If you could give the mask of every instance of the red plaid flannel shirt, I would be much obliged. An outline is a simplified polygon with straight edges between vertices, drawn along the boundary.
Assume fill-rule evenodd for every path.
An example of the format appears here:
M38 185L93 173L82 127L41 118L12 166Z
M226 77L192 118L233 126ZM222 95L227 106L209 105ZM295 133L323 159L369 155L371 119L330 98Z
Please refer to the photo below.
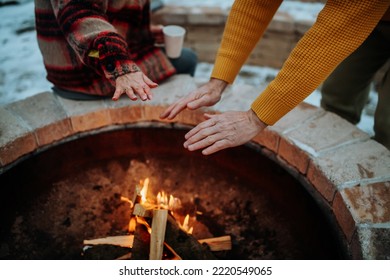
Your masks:
M77 0L35 0L36 29L38 42L47 72L47 79L59 88L95 95L112 95L115 89L113 81L119 76L133 71L138 67L151 79L156 82L161 82L175 73L175 69L161 49L155 46L153 35L150 30L150 4L148 0L85 1Z

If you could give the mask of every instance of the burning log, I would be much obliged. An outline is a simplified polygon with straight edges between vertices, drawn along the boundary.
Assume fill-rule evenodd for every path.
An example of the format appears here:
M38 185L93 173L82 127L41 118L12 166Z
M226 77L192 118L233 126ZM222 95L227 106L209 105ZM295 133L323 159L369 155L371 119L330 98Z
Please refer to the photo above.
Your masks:
M154 209L153 212L152 224L151 235L150 252L149 259L154 260L160 260L162 259L164 243L165 233L167 223L168 211L167 209Z
M211 251L224 251L231 250L232 248L231 237L229 236L220 236L222 237L218 237L205 239L197 240L202 244L207 244L209 247Z
M165 233L165 242L174 251L176 256L178 255L182 259L217 259L210 251L209 246L204 240L201 245L201 243L190 234L186 233L177 222L174 217L165 210L167 213ZM151 210L146 206L138 203L134 205L133 215L150 216L152 211L153 213L152 227L155 219L154 216L158 214L161 209L155 210ZM150 259L157 257L162 253L161 248L157 250L156 246L162 246L154 241L149 247L151 254ZM158 226L161 227L155 234L161 237L163 233L161 225ZM222 247L229 247L229 245L225 245ZM217 245L214 242L214 249ZM146 218L142 220L146 223ZM151 231L153 237L153 228Z
M195 238L190 234L188 234L182 230L180 226L174 218L170 215L168 215L167 220L166 232L165 237L165 242L170 245L175 252L184 260L212 260L217 259L209 250L207 245L203 245Z
M166 259L177 260L181 260L181 258L165 241L164 244L164 252L167 256L168 258ZM137 219L138 223L142 224L147 230L148 233L152 233L152 229L147 221L142 217L137 217Z
M130 253L127 253L124 255L117 258L115 259L118 260L130 260L132 256L132 252L128 252Z
M175 200L172 196L169 198L163 193L159 193L157 197L157 204L150 203L145 199L149 180L145 180L143 189L136 186L133 199L132 201L125 197L120 198L130 204L131 212L129 224L129 233L134 235L119 236L115 236L84 241L84 245L113 246L117 246L131 248L131 252L127 252L123 255L119 255L116 259L153 260L170 259L217 259L210 251L216 251L231 250L231 244L230 235L217 238L205 239L199 241L191 234L193 228L188 225L189 215L186 216L182 226L177 222L171 211L175 205Z
M88 240L84 240L83 244L87 246L106 245L118 246L128 248L133 248L134 235L126 235L122 236L113 236L102 238ZM198 240L199 244L207 244L211 251L226 251L232 249L231 238L230 236L220 236L222 237L217 237ZM168 250L173 251L173 250L167 243L163 244L166 246ZM176 259L179 256L175 256Z
M111 260L120 258L125 256L131 254L131 249L124 247L102 244L98 244L100 245L96 245L92 246L88 245L84 248L82 253L81 254L82 257L88 260Z
M150 244L150 240L151 240L149 232L148 225L145 225L144 220L143 218L136 217L137 222L136 225L134 235L134 240L131 259L136 260L148 260L149 258Z
M153 215L153 208L155 207L146 207L145 205L138 203L134 205L133 211L133 215L143 217L152 217Z

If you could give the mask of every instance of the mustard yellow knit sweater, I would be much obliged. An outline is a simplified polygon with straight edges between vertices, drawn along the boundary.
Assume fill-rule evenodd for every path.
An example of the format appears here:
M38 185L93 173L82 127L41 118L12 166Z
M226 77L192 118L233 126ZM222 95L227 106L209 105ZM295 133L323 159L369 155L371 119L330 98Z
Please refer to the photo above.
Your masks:
M390 0L328 0L313 25L301 39L291 53L276 77L260 95L256 98L251 107L260 119L267 124L272 125L300 103L318 87L341 61L354 51L368 36L377 24L390 5ZM251 52L262 35L283 0L236 0L233 5L227 21L222 42L218 52L213 71L211 77L232 83Z

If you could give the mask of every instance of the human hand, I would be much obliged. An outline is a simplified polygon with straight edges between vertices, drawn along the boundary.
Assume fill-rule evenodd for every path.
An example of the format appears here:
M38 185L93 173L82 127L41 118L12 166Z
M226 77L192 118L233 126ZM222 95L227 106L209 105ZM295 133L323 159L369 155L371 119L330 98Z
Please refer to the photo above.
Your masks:
M168 107L160 116L161 120L166 118L170 120L174 118L182 111L186 108L193 110L197 109L204 106L211 106L217 103L221 99L221 95L223 91L227 86L227 82L217 79L211 79L209 82L197 89L191 92L186 96L181 98Z
M185 135L185 140L184 147L190 151L202 149L202 154L209 155L223 149L241 145L249 141L261 131L265 129L267 125L261 121L253 111L251 110L244 112L228 112L214 115L208 114L204 114L207 120L199 124Z
M143 72L139 71L139 72L128 73L124 75L118 77L115 81L116 89L112 98L115 101L119 99L119 97L125 93L130 99L135 101L139 98L144 101L152 99L152 95L151 88L155 88L159 85L150 80Z

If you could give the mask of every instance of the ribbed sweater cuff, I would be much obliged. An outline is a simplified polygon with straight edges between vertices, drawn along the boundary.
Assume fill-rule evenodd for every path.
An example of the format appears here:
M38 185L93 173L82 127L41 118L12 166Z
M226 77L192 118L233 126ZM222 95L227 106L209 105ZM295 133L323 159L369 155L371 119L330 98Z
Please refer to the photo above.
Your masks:
M234 61L226 57L218 57L215 63L215 65L211 74L211 78L216 78L227 82L231 85L233 83L241 68L241 64Z
M279 120L293 108L294 108L295 104L290 106L282 102L277 98L269 92L265 91L257 97L253 103L252 102L251 108L256 114L259 118L262 121L268 125L273 125Z

